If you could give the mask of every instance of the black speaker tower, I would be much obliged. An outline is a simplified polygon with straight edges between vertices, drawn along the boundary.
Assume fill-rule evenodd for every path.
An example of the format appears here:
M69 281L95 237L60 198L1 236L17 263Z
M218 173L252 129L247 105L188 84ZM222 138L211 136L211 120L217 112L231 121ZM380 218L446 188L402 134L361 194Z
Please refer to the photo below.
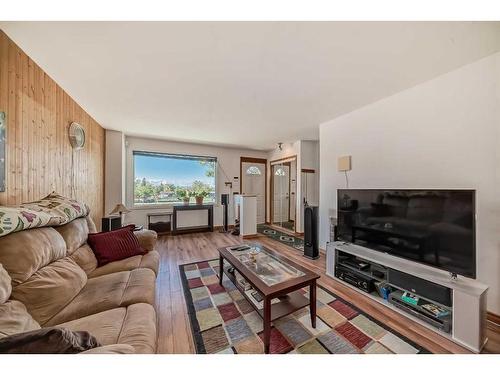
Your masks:
M229 194L221 194L221 203L223 206L223 227L222 232L224 233L228 232L228 210L229 198Z
M319 258L318 219L318 206L305 206L304 211L304 256L311 259L315 259Z
M106 232L121 228L122 227L122 223L121 216L109 216L107 217L103 217L102 219L102 223L101 228L102 232Z

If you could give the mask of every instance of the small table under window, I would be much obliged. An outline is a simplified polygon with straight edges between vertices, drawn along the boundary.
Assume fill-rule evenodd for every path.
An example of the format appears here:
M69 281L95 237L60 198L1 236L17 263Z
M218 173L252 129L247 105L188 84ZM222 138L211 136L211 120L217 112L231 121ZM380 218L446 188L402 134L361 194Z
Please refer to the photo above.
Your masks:
M172 234L174 235L184 233L202 232L209 231L213 231L213 204L200 204L202 205L194 204L181 204L173 206L172 227ZM184 212L187 211L206 211L206 213L200 213L206 215L206 220L202 220L204 224L192 224L188 225L184 222L189 220L179 223L179 212Z
M172 218L173 212L153 212L147 214L147 219L148 229L153 230L159 234L159 235L166 234L170 233L172 229ZM166 217L167 219L166 221L158 220L157 219L162 217ZM152 217L156 221L152 221Z

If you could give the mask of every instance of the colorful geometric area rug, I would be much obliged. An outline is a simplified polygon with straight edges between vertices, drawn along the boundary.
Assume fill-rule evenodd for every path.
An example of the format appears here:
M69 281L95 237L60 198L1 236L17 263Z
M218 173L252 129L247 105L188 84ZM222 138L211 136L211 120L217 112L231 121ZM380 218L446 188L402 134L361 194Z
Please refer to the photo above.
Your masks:
M259 224L257 227L257 232L262 234L272 239L282 243L291 247L297 250L304 251L304 240L299 237L293 236L284 232L274 229L274 228L264 224Z
M270 349L271 354L289 353L294 354L340 354L361 353L378 354L401 353L429 353L429 351L387 327L370 316L323 287L317 286L317 317L316 328L312 328L310 321L309 308L305 307L294 313L274 321L271 332ZM222 288L218 281L218 259L194 263L179 266L193 336L197 353L239 354L263 353L263 323L260 316L230 280L225 276ZM302 292L308 298L309 292L306 287Z

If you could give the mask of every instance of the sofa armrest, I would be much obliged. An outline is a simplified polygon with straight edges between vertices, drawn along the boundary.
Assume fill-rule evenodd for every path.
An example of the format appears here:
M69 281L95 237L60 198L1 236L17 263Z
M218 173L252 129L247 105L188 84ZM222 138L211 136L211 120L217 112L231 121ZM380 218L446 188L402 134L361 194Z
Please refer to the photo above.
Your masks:
M98 347L81 352L80 354L133 354L135 353L135 349L130 345L126 344L110 344L112 345L107 345Z
M134 231L134 234L137 238L142 248L148 252L154 250L156 244L157 238L157 234L156 232L151 230L144 229L139 231Z

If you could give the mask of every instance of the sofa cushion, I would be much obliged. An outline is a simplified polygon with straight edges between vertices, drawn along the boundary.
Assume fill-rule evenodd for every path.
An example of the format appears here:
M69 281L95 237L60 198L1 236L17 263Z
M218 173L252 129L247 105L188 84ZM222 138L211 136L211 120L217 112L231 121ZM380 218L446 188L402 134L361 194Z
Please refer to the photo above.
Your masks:
M79 353L80 354L135 354L135 350L134 349L131 345L123 344L114 344L110 345L102 346L87 350L83 352Z
M130 257L124 259L108 263L102 266L98 267L93 271L89 274L89 278L101 276L117 272L128 271L139 268L140 263L143 256L141 255L138 255Z
M144 229L142 230L134 231L133 233L137 238L141 247L148 252L153 251L157 240L157 234L156 232L151 230Z
M94 271L97 267L97 260L94 253L87 243L79 248L71 254L70 258L74 260L85 272L88 275Z
M158 275L159 270L160 258L160 254L156 251L151 251L143 256L141 260L141 262L139 266L141 268L148 268L154 271L155 275Z
M139 303L125 307L117 308L105 311L60 324L59 327L66 327L72 330L85 330L91 333L102 345L127 344L133 347L136 353L154 353L156 350L156 315L154 309L151 305L143 303Z
M0 265L0 304L2 304L6 302L9 298L11 294L12 290L11 279L9 275L5 269L3 267L1 263Z
M13 300L10 300L0 305L0 337L3 337L23 332L40 329L40 325L32 317L21 302Z
M108 310L86 316L56 325L58 327L65 327L76 331L85 330L91 333L103 346L117 343L127 311L128 307L120 307Z
M66 256L66 244L61 235L54 228L48 227L27 230L10 234L4 237L0 237L0 262L7 271L12 279L13 286L23 283L41 268L53 262Z
M96 233L97 231L96 226L90 215L88 215L84 218L86 218L88 227L89 229L89 233Z
M127 311L119 338L118 343L128 344L134 347L137 353L145 354L148 353L155 353L157 341L157 333L156 328L157 324L155 311L152 305L142 303L130 306Z
M89 233L89 229L88 224L86 218L79 218L74 220L69 223L59 227L54 228L63 238L66 244L67 250L67 254L70 255L87 242L87 238Z
M57 324L118 307L127 306L136 303L143 302L153 304L155 297L155 275L153 271L149 269L134 269L136 270L119 272L88 279L87 284L74 299L49 321L45 321L43 325L48 326Z
M91 278L117 272L126 271L139 268L147 268L152 270L156 274L158 273L159 261L159 253L155 251L152 251L142 256L140 255L109 263L101 267L96 268L95 270L88 275L90 279Z
M34 274L25 282L13 288L12 298L21 301L26 307L32 316L42 325L54 316L76 297L86 284L87 277L84 271L70 258L68 257L56 261L42 268Z
M115 261L138 255L142 255L146 252L141 247L137 238L133 233L135 225L130 225L119 229L108 232L104 232L93 234L89 234L88 238L88 242L95 254L99 266Z

